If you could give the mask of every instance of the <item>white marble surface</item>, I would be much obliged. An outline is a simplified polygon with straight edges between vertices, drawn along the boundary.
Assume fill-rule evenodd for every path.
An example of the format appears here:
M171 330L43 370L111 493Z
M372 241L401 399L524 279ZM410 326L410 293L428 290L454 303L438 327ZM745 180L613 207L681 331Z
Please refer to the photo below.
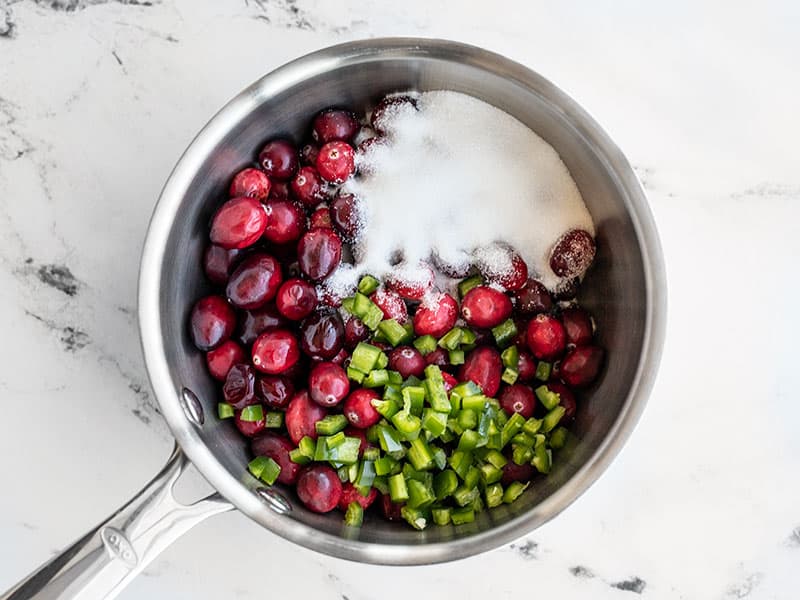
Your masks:
M292 57L345 39L398 34L447 37L482 45L531 66L566 90L594 115L629 156L643 179L662 235L670 284L668 338L658 382L645 415L623 452L599 482L560 517L507 549L436 567L395 569L341 562L288 544L233 512L206 522L174 545L122 595L127 599L309 597L325 599L476 598L575 598L796 599L800 594L800 377L796 359L800 194L800 10L795 2L706 3L601 3L487 2L324 0L0 0L0 328L3 332L0 380L4 416L0 421L0 590L5 588L120 504L162 465L172 441L155 410L140 357L134 311L137 264L149 214L162 184L178 155L209 116L240 88Z

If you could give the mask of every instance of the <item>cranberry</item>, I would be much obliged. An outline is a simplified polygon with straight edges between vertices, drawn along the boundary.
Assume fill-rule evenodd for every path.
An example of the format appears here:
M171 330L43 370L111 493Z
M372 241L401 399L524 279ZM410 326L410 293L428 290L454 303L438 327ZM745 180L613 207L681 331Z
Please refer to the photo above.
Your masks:
M408 311L404 301L400 297L397 293L388 290L380 289L371 294L370 298L382 311L385 319L393 319L402 324L408 321Z
M249 311L244 311L240 314L240 318L237 330L237 334L239 341L246 346L250 346L260 334L286 325L286 321L273 304L267 304L258 309Z
M530 480L535 473L534 467L530 464L518 465L509 459L502 469L503 472L501 481L504 486L516 481L521 482L526 482Z
M438 366L442 368L449 366L449 354L445 349L441 348L436 348L436 349L424 356L427 365L434 365Z
M339 503L343 492L342 484L336 472L329 466L318 464L304 468L297 478L296 491L299 498L308 509L317 513L326 513L332 511Z
M524 382L529 381L535 377L537 365L533 357L529 352L520 349L517 369L518 371L518 379Z
M346 511L351 503L356 502L364 509L368 509L377 497L377 491L374 487L370 487L367 496L363 496L357 488L350 482L343 484L343 492L338 506L341 511Z
M332 407L337 405L348 395L350 386L346 372L342 367L331 362L320 362L313 367L309 375L308 383L310 396L316 403L324 407Z
M284 244L298 240L305 229L305 216L299 207L287 199L271 199L264 206L264 210L267 216L267 223L263 235L265 239L276 244Z
M366 429L380 421L381 416L372 405L370 401L379 399L380 397L376 392L370 389L357 389L350 394L345 401L343 407L343 413L354 427L361 429Z
M303 390L295 394L290 401L285 414L285 423L288 434L291 440L297 445L303 437L307 436L313 439L317 439L316 422L324 418L327 414L326 410L311 400L307 391Z
M316 166L320 176L326 181L336 184L344 182L355 170L354 157L354 152L352 147L348 143L340 141L333 141L327 143L321 148L317 159Z
M412 270L399 266L396 271L389 276L386 284L388 288L394 291L403 298L412 301L420 301L434 287L435 275L432 268L428 265L424 263L420 263L417 268Z
M458 316L458 305L455 299L447 293L440 293L422 303L418 308L413 318L414 331L418 336L431 335L438 338L454 327Z
M401 511L404 505L398 503L394 503L389 495L386 494L381 496L381 507L384 518L389 521L398 521L402 519Z
M524 319L519 317L515 317L514 322L517 329L517 333L513 340L513 343L518 346L522 349L527 349L527 331L529 320Z
M321 206L314 211L309 218L310 229L319 228L327 228L332 229L333 227L330 209L326 206Z
M280 374L293 366L299 360L300 354L297 340L291 332L281 329L261 333L254 343L252 351L252 363L259 371L269 374Z
M330 229L318 228L306 232L299 241L297 251L299 264L302 272L312 280L317 281L324 279L336 269L341 261L342 245L340 238Z
M328 360L334 357L342 349L344 341L344 325L338 312L313 314L301 324L301 345L304 352L310 356Z
M236 324L236 314L224 298L217 296L207 296L197 301L192 310L190 320L190 328L193 341L196 347L201 350L206 351L216 348L230 337Z
M580 387L588 385L594 381L599 373L603 360L604 353L602 349L596 346L587 345L578 347L568 352L561 362L560 373L560 378L568 385L574 387Z
M257 199L246 197L241 197L229 200L223 204L213 216L210 233L210 238L213 243L228 249L241 249L252 245L260 238L265 229L267 220L263 206Z
M335 364L341 366L350 358L350 354L343 348L329 361Z
M361 224L360 202L352 195L346 194L338 196L331 204L330 211L331 220L339 233L347 240L352 241L357 237Z
M229 371L222 389L225 402L231 405L236 409L244 408L245 406L258 403L255 393L255 387L256 375L254 370L250 365L244 364L236 364Z
M387 131L388 120L402 111L406 110L417 109L417 104L416 100L408 96L393 96L385 98L379 102L373 110L371 117L371 122L373 129L381 135L385 135Z
M515 294L519 311L525 314L535 314L547 312L552 308L553 302L547 289L540 281L530 278L527 282L526 286Z
M294 393L294 386L289 378L284 376L262 375L258 377L256 385L256 393L262 402L272 409L285 409Z
M520 414L527 419L533 416L536 405L536 399L533 391L528 386L521 384L514 384L504 388L499 397L500 406L509 416L515 412Z
M521 290L526 285L528 278L528 268L523 258L514 250L504 245L497 244L488 248L479 250L478 255L488 260L479 260L478 267L482 275L486 281L499 285L509 291ZM501 257L500 263L503 263L503 268L498 268L494 259L497 254Z
M389 355L389 360L388 365L389 369L399 372L404 379L411 376L422 377L426 365L426 361L422 354L412 346L401 346L393 350Z
M291 183L291 188L296 198L302 202L307 207L312 208L324 201L327 195L326 193L327 187L325 183L321 178L314 167L309 166L305 166L300 168Z
M571 390L560 382L556 381L551 381L546 384L549 390L559 395L559 404L566 410L560 422L561 423L566 423L574 420L577 407L575 396Z
M236 410L234 413L234 423L241 433L247 437L254 437L263 431L266 427L266 417L262 414L261 418L255 421L247 421L241 419L242 410Z
M262 148L258 158L258 162L270 178L281 180L290 180L298 169L298 154L294 144L287 140L281 139L277 139L269 142Z
M442 372L442 375L444 382L445 391L449 393L458 383L458 380L451 374L446 372Z
M352 349L360 342L366 340L371 334L371 332L359 317L351 316L345 324L345 346Z
M288 319L295 320L300 320L306 317L313 312L317 304L317 297L316 288L308 282L298 278L293 278L284 282L278 290L276 298L276 305L279 312Z
M566 343L566 336L564 328L560 321L551 315L543 314L539 314L530 321L527 331L527 340L528 346L534 357L540 360L551 361L557 358L564 352Z
M573 278L582 275L588 268L594 259L596 251L594 239L588 232L578 229L573 229L562 235L558 240L551 251L550 258L550 267L556 275L566 278Z
M211 282L217 285L225 285L234 267L234 264L241 251L237 249L226 249L217 245L211 244L205 249L203 260L203 265L206 275Z
M354 138L359 129L359 124L354 115L349 111L334 109L328 109L319 113L314 119L312 129L312 136L315 141L322 144L333 141L338 140L349 142Z
M567 344L575 346L582 346L590 343L592 339L593 329L590 315L584 310L578 307L570 307L565 309L561 313L561 318L565 331Z
M440 272L448 277L456 279L465 278L470 272L472 265L472 260L469 254L462 251L458 251L451 255L443 256L439 250L435 249L431 255L431 259L436 269Z
M303 146L300 151L300 158L302 163L306 165L315 165L319 152L319 146L310 143Z
M258 169L252 168L246 168L236 174L233 179L229 191L230 197L251 197L261 201L266 200L269 195L271 183L267 175Z
M579 290L580 280L576 278L566 280L562 281L558 284L556 289L553 294L553 298L558 301L567 301L575 299Z
M495 348L488 346L482 346L471 351L466 357L465 363L461 366L459 381L472 381L481 387L482 392L487 396L494 397L500 386L503 366L499 352Z
M461 314L468 325L479 328L492 328L504 321L511 315L512 305L508 296L493 288L486 286L477 286L470 290L462 300Z
M325 286L317 286L318 303L324 306L332 308L337 308L341 307L342 301L342 297L337 293L335 293Z
M290 485L295 483L300 470L300 465L292 461L289 454L294 449L294 445L286 437L270 432L266 432L251 440L251 450L255 456L265 456L273 459L280 467L280 474L278 475L277 482Z
M269 196L269 200L286 200L290 198L290 186L289 182L285 181L273 181L271 189Z
M216 348L207 352L206 357L207 366L210 373L215 379L222 381L226 379L228 373L233 365L245 362L245 353L239 344L231 340L227 340Z
M276 259L269 255L262 253L257 253L249 256L233 272L226 288L227 297L234 306L241 309L257 309L275 297L282 281L282 273L280 265Z

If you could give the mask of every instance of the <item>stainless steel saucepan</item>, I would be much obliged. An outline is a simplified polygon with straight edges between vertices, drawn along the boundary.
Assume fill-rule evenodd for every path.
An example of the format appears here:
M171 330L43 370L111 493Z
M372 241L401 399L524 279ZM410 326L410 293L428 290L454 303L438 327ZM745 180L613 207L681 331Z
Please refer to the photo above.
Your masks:
M4 595L5 599L112 598L165 547L204 518L235 508L269 530L293 542L344 559L392 565L427 564L457 559L492 549L524 535L560 513L600 476L623 445L644 407L657 370L665 328L665 276L658 236L641 187L625 156L585 111L547 80L527 68L486 50L449 41L397 38L346 43L310 54L270 73L235 97L207 124L185 152L166 183L151 220L142 258L139 285L139 318L142 344L149 377L163 414L177 441L175 451L160 474L118 512ZM558 454L552 474L533 485L516 503L483 512L473 524L432 528L419 532L374 516L358 531L343 527L341 514L319 515L310 512L282 487L267 488L247 474L248 449L231 422L216 419L217 389L205 370L203 355L193 348L187 332L187 315L195 299L207 292L200 259L206 241L208 219L225 192L230 174L253 161L254 153L267 138L282 134L301 139L311 114L331 105L365 108L390 91L448 89L472 95L511 114L534 130L558 151L578 184L597 227L598 257L582 288L582 300L597 318L600 343L609 351L605 373L578 410L574 441ZM176 502L171 487L190 461L218 492L188 507Z

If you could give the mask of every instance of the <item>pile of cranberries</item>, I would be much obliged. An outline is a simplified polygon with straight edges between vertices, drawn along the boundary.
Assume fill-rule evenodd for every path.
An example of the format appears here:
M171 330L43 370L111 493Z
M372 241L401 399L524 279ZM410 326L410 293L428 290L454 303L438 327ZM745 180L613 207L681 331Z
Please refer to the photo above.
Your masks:
M302 504L317 512L368 508L376 499L387 519L403 518L416 528L431 518L439 524L468 522L466 512L494 503L490 496L518 486L511 500L544 468L533 466L526 448L558 448L555 434L534 432L556 403L561 411L549 431L560 431L576 417L576 390L592 384L601 370L604 352L593 341L593 318L574 301L579 279L594 259L595 243L591 235L578 229L564 233L550 252L550 266L567 282L554 296L529 273L524 259L511 249L511 270L466 273L459 291L436 289L432 260L429 280L409 282L393 276L365 291L368 302L381 310L377 318L401 326L408 335L394 348L374 326L370 327L319 286L342 262L343 246L358 236L357 199L339 192L338 186L356 173L358 146L381 138L381 117L390 106L413 99L397 96L384 99L372 112L371 128L347 110L326 109L313 118L310 139L300 146L287 139L270 139L258 153L256 163L233 175L227 198L213 216L202 266L214 292L196 301L190 313L190 333L197 348L205 353L208 371L220 384L220 417L228 417L250 442L253 456L271 458L273 480L294 487ZM466 381L477 385L500 430L510 421L529 424L497 451L459 441L464 431L479 432L481 427L465 409L446 414L447 434L418 427L414 433L439 454L430 475L410 467L404 457L413 434L401 435L402 451L387 451L378 438L381 428L394 430L392 418L376 409L386 405L390 384L365 386L364 374L350 369L351 355L360 346L379 349L387 363L378 371L391 373L396 393L438 372L448 395ZM391 476L377 476L367 489L353 485L353 468L327 460L309 458L308 443L319 439L318 423L324 419L359 443L359 478L365 464L389 455L397 463ZM470 455L460 489L473 482L472 488L454 496L459 502L441 499L406 510L395 485L390 491L386 481L401 474L415 491L439 481L440 472L459 469L452 458L460 452Z

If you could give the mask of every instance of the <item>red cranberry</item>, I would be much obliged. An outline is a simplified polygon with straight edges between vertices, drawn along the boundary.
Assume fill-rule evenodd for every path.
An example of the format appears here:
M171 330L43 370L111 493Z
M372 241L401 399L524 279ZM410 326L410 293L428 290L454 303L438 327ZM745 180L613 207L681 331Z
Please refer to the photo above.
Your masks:
M354 138L359 129L359 124L354 115L349 111L334 109L328 109L319 113L314 119L312 129L312 136L315 141L321 144L337 140L349 142Z
M318 464L304 468L297 478L296 491L299 498L308 509L317 513L327 513L337 507L342 495L342 484L336 472L329 466Z
M240 315L237 331L237 336L243 345L250 346L260 334L286 325L286 321L273 304L267 304L258 309L249 311L243 311Z
M424 356L427 365L434 365L438 366L442 368L449 366L449 354L445 349L441 348L436 348L436 349Z
M431 253L431 259L436 269L441 273L451 278L458 279L466 277L470 272L472 265L472 258L465 252L459 251L447 256L443 256L437 248Z
M594 239L588 232L578 229L573 229L562 235L558 240L551 251L550 258L550 267L556 275L566 278L578 277L584 273L594 260L596 249Z
M272 409L285 409L294 393L294 386L289 378L285 376L263 375L258 377L256 385L256 393L262 402Z
M574 419L577 407L575 396L571 390L560 382L556 381L551 381L546 384L549 390L559 395L559 404L566 410L560 422L563 424L570 422Z
M258 161L261 166L269 177L279 180L290 180L298 169L298 154L294 144L287 140L277 139L269 142L263 147L259 155Z
M551 297L546 287L539 281L531 278L527 280L527 285L522 289L516 292L517 306L520 312L531 315L550 311L553 304Z
M316 288L306 281L297 278L293 278L284 282L278 290L276 298L276 305L279 312L290 320L300 320L306 317L313 312L317 304L317 299Z
M338 506L341 511L346 511L351 503L356 502L364 509L369 508L377 497L377 490L371 486L367 495L368 496L363 496L357 488L350 482L343 484L343 492Z
M320 176L326 181L336 184L344 182L355 171L354 156L354 152L352 147L348 143L340 141L333 141L327 143L321 148L317 159L316 166Z
M396 292L383 289L379 289L370 296L371 300L381 309L386 319L393 319L402 324L408 321L408 311L405 303Z
M539 314L530 321L527 331L527 340L528 346L534 357L540 360L551 361L557 358L564 352L566 343L566 336L563 325L555 317L545 314Z
M303 235L298 244L298 262L303 273L314 281L322 280L331 274L338 266L341 260L342 244L340 239L331 229L317 228L307 232Z
M344 348L338 352L330 361L335 364L341 366L350 358L350 354Z
M333 227L330 209L326 206L321 206L312 213L309 218L310 229L319 228L327 228L332 229Z
M290 183L286 181L273 181L271 189L269 196L269 200L286 200L290 198Z
M304 321L301 326L301 345L304 352L309 356L329 360L335 356L342 349L344 341L344 326L340 316L336 311L331 313L317 314L313 315Z
M408 96L393 96L385 98L379 102L373 110L371 117L371 124L374 130L381 135L385 135L387 131L388 120L401 111L412 108L416 110L417 104L416 100Z
M404 380L412 375L418 377L422 377L426 365L426 361L422 354L412 346L400 346L392 351L389 355L389 360L388 365L389 369L399 372Z
M217 296L207 296L197 301L192 310L190 320L190 328L193 341L197 348L204 351L212 350L230 338L236 324L236 316L234 311L224 298Z
M515 412L520 414L527 419L533 416L536 405L536 399L533 391L528 386L521 384L514 384L504 388L499 397L500 406L509 416Z
M265 229L267 222L267 218L262 204L257 199L246 197L242 197L229 200L223 204L213 216L210 233L210 238L213 243L228 249L241 249L252 245L260 238Z
M458 380L451 374L446 372L442 372L442 378L443 376L445 390L449 393L458 383Z
M266 432L251 440L251 450L255 456L265 456L273 459L280 467L280 473L277 479L277 482L290 485L295 483L301 467L296 463L291 460L289 453L294 449L294 445L286 437L270 432Z
M282 281L282 273L280 265L276 259L269 255L261 253L249 255L233 272L226 288L227 297L234 306L241 309L257 309L275 297Z
M299 360L300 354L297 340L292 333L286 330L279 329L263 333L254 341L252 352L252 363L259 371L269 374L280 374L292 367Z
M535 377L537 365L533 357L529 352L520 349L517 371L518 369L518 379L523 382L532 380Z
M576 278L566 280L562 281L558 284L556 289L553 294L553 298L557 301L569 301L575 299L579 290L580 280Z
M509 291L515 291L520 290L526 285L528 278L528 268L523 258L514 249L504 246L497 245L489 250L490 254L502 253L503 257L502 263L508 262L511 268L500 268L491 261L480 261L478 267L482 275L486 281L499 285Z
M377 411L372 405L371 400L381 398L376 392L370 389L357 389L350 394L345 401L343 407L343 413L351 424L353 426L360 429L366 429L374 425L381 419L381 415Z
M488 346L482 346L471 351L467 356L465 362L461 367L459 381L472 381L481 387L482 392L489 397L494 397L499 390L503 368L500 354L495 348Z
M462 300L461 314L468 325L479 328L492 328L504 321L511 315L512 305L509 297L497 290L487 286L477 286L469 291Z
M347 194L336 197L331 204L330 211L331 220L340 234L347 240L352 241L357 237L361 226L361 218L359 202L353 195Z
M255 385L256 377L254 369L250 365L244 364L236 364L229 371L222 389L225 402L231 405L236 409L241 409L249 405L256 404L258 401L255 394Z
M503 472L501 481L504 486L516 481L521 482L526 482L530 480L535 473L534 467L530 464L518 465L509 459L502 469Z
M560 378L568 385L574 387L582 387L588 385L594 381L599 373L603 361L604 353L602 349L596 346L591 346L587 345L578 347L568 352L561 362L560 373Z
M311 398L318 404L324 407L333 407L340 403L347 396L350 387L349 380L345 371L342 367L331 362L320 362L313 367L309 375L308 385Z
M266 174L259 170L254 168L246 168L235 175L233 179L229 190L229 194L231 198L242 197L251 197L261 201L266 200L269 195L271 183Z
M398 270L391 274L386 282L387 288L391 289L403 298L412 301L420 301L434 287L435 275L431 267L421 262L418 267L413 273L401 266Z
M418 308L413 319L414 331L418 336L431 335L438 338L454 327L458 316L458 305L455 299L447 293L441 293L422 303Z
M514 318L515 325L517 329L517 334L514 338L513 343L518 346L522 349L527 349L527 331L529 320L524 319L519 317Z
M288 434L291 439L297 446L303 437L307 436L313 439L317 439L316 422L324 418L327 414L326 410L311 400L307 391L303 390L295 394L290 401L285 414L285 423Z
M591 343L593 332L591 318L586 311L578 307L571 307L564 309L561 313L561 318L565 331L567 344L575 346L581 346Z
M300 208L289 200L271 199L264 206L267 223L263 235L265 239L276 244L284 244L298 240L305 229L305 216Z
M366 326L360 318L354 316L349 318L345 325L345 347L353 349L359 342L364 341L371 335L371 331Z
M241 419L242 410L236 410L234 413L234 423L241 433L247 437L254 437L266 429L266 417L262 414L261 418L255 421L247 421Z
M296 198L302 202L307 207L312 208L316 206L326 199L326 193L327 187L325 183L321 178L314 167L309 166L305 166L300 168L291 183L291 188Z
M315 165L319 152L319 146L310 143L303 146L300 151L300 158L302 163L306 165Z
M211 244L205 249L203 260L203 264L206 275L211 282L217 285L225 285L234 268L234 264L241 251L237 249L226 249L217 245Z
M381 508L384 518L389 521L398 521L402 519L401 511L404 505L398 503L394 503L389 495L386 494L381 496Z
M207 352L206 357L207 366L210 373L215 379L222 381L226 379L228 373L233 365L245 362L245 353L239 344L231 340L227 340L213 350Z
M325 286L318 286L317 291L318 301L320 305L331 308L337 308L341 307L342 299L338 293L335 293Z

